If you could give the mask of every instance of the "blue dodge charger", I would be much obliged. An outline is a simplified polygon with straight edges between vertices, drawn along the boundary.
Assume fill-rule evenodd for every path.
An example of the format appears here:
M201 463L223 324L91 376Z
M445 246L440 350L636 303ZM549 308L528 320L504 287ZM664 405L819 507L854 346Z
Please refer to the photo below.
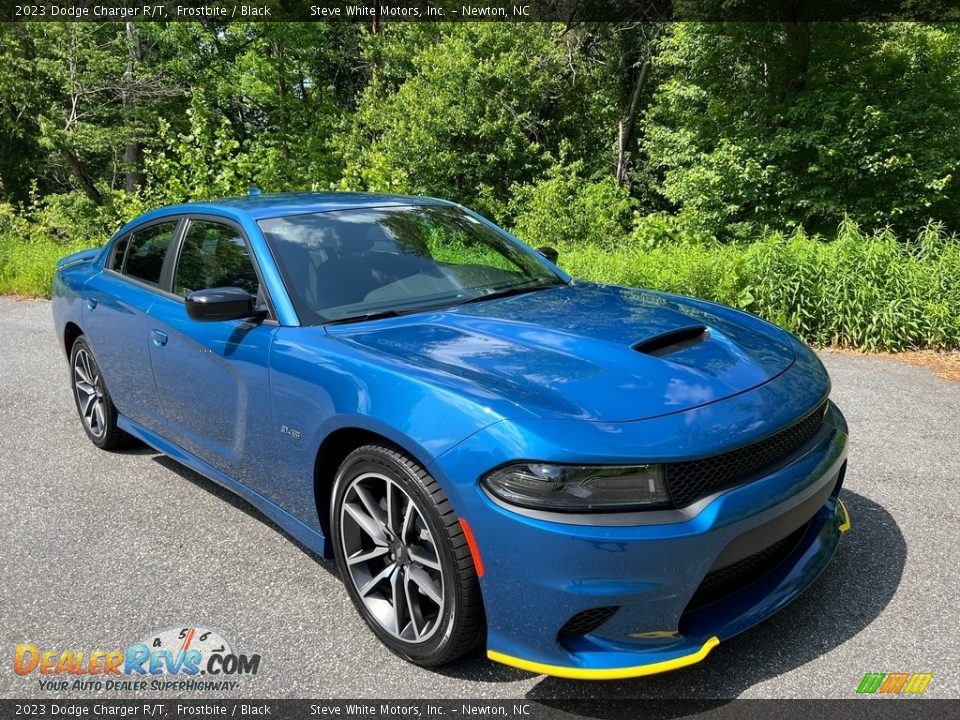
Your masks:
M69 361L70 381L83 429L96 446L110 450L136 438L244 497L302 544L336 561L347 591L374 634L393 651L419 665L445 664L483 644L490 659L535 672L571 678L623 678L660 672L699 662L719 643L782 609L814 581L851 524L839 495L846 468L847 426L829 397L830 381L818 357L789 333L748 314L702 300L574 280L557 267L551 248L532 249L482 217L456 204L430 198L331 193L263 195L173 206L145 214L122 228L105 246L60 260L53 286L55 328Z

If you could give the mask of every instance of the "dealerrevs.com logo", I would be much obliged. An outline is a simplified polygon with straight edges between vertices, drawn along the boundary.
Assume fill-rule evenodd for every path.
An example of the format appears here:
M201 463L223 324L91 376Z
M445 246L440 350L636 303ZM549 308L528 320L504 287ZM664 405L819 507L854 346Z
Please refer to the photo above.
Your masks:
M231 642L218 630L186 624L153 632L140 641L124 648L84 650L72 649L43 649L31 643L22 643L15 647L13 668L16 675L36 677L41 689L51 691L65 690L120 691L126 692L142 690L236 690L240 684L238 676L254 676L259 672L260 654L242 654L235 651Z

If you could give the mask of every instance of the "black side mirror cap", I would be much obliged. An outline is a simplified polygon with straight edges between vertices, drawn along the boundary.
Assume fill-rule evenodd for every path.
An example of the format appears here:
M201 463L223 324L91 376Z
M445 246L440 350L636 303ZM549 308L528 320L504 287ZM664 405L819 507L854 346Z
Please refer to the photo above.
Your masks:
M544 246L537 248L537 251L545 258L556 265L559 257L559 253L555 248L548 246Z
M245 290L235 287L222 287L195 291L188 294L185 299L185 306L188 316L194 321L218 321L251 318L258 315L256 307L256 299Z

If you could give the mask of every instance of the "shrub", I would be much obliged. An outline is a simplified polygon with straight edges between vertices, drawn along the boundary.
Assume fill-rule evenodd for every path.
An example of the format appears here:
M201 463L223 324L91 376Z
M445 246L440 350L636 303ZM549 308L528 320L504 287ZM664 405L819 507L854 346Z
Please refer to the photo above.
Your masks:
M672 208L716 235L741 240L769 225L791 231L798 226L829 233L846 214L870 229L891 226L902 232L912 232L930 218L944 220L954 230L960 228L960 187L956 159L960 153L960 125L955 120L960 104L960 50L955 27L922 23L675 23L664 37L655 64L656 90L642 121L641 143L652 180Z
M35 297L49 297L56 259L91 246L90 243L73 241L65 243L50 241L31 242L5 235L0 235L0 294L11 294Z
M583 178L583 162L553 165L542 180L535 184L513 185L509 211L514 215L513 230L532 246L573 244L612 248L621 243L629 232L639 206L637 201L609 175L593 181Z
M83 249L103 244L123 222L117 218L115 208L111 205L99 207L94 205L81 193L74 192L60 195L49 195L41 202L34 201L27 209L0 203L0 293L40 297L49 296L56 259Z
M333 141L344 161L342 188L429 194L461 202L492 216L502 216L514 185L532 182L546 170L564 142L577 157L594 158L612 149L618 109L609 96L617 90L615 75L589 51L576 44L581 34L554 24L450 23L433 28L401 27L399 23L367 41L365 58L371 71L371 81L359 95L357 108Z
M867 235L849 220L841 225L835 239L829 242L798 231L788 237L772 233L755 242L736 244L667 244L647 250L628 246L611 252L596 246L564 246L559 262L575 276L598 281L639 286L705 298L744 309L775 322L813 344L895 351L919 347L960 348L960 247L939 225L929 225L911 242L901 242L888 231Z

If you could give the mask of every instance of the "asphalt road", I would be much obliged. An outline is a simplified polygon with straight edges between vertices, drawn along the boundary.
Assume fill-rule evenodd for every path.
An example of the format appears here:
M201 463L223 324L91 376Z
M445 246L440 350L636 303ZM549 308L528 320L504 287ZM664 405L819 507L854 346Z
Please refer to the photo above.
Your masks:
M93 697L87 693L51 693L40 690L35 674L25 679L12 672L13 648L23 641L58 649L124 648L157 629L187 623L220 628L239 651L263 656L259 672L226 697L509 698L616 698L851 697L864 672L933 672L927 696L960 698L960 384L937 379L924 369L870 357L828 353L823 356L834 380L834 398L846 414L853 434L844 496L854 523L832 564L814 587L782 613L756 629L720 645L703 663L669 674L628 681L589 683L544 678L493 664L479 655L442 670L422 670L399 660L377 642L354 611L332 565L299 547L255 510L212 483L145 448L119 453L100 452L85 437L71 402L65 362L53 335L49 303L0 300L0 663L0 697Z

